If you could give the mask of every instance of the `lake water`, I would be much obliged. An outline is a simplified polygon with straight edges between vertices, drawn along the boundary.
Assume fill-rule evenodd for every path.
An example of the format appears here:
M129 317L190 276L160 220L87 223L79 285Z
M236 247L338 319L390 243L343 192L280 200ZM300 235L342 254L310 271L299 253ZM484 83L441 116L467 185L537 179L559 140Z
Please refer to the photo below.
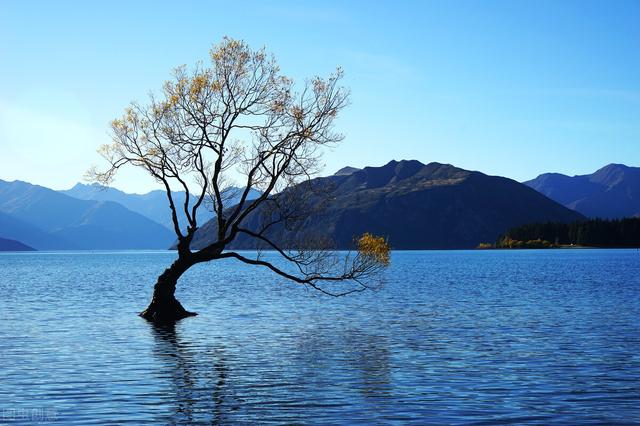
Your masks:
M380 423L457 424L593 424L640 423L640 252L633 250L530 250L522 251L454 251L394 252L383 290L335 299L315 293L273 276L269 271L228 261L197 266L179 282L178 296L186 308L200 313L171 328L155 328L135 314L146 306L155 277L173 260L173 252L68 253L17 253L0 255L0 422L122 423L303 423L326 424Z

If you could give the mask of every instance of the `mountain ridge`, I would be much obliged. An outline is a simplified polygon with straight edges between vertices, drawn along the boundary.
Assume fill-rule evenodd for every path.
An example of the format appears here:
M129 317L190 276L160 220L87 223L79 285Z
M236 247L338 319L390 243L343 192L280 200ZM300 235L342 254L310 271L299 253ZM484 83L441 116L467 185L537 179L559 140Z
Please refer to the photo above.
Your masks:
M0 229L0 237L19 240L37 249L142 249L165 248L172 242L173 235L161 225L127 209L118 203L107 201L103 202L76 199L45 187L21 181L6 182L0 179L0 211L5 224ZM29 238L23 238L15 232L16 223L21 226ZM47 236L43 242L43 234Z
M613 219L618 218L640 216L640 168L628 166L621 164L611 163L590 174L570 176L559 173L546 173L523 183L556 201L589 217L595 218L597 217Z
M174 227L168 200L164 190L153 190L143 194L128 193L118 189L97 184L87 184L77 183L70 189L57 191L80 200L109 201L117 202L132 211L142 215L160 224L173 233ZM186 197L186 191L172 191L172 195L175 205L180 207L177 212L179 222L184 229L188 225L182 206ZM200 207L199 212L199 222L204 222L214 217L213 213ZM259 196L259 191L250 190L249 199ZM191 194L189 206L192 206L196 197Z
M368 232L388 237L394 249L472 248L485 241L493 241L508 228L529 222L544 221L570 221L583 219L583 216L560 205L532 189L513 180L458 168L449 164L433 163L424 164L416 160L393 161L379 167L367 167L346 175L334 175L313 179L313 184L324 190L331 187L327 209L307 219L300 227L299 235L326 234L333 239L337 248L351 248L355 236ZM199 230L193 242L193 248L200 248L208 244L207 235L215 235L215 223L209 222ZM291 241L296 237L282 226L269 234L270 238L280 241ZM233 243L233 248L251 249L256 247L252 240L241 236ZM252 229L259 229L259 213L251 214L247 226Z

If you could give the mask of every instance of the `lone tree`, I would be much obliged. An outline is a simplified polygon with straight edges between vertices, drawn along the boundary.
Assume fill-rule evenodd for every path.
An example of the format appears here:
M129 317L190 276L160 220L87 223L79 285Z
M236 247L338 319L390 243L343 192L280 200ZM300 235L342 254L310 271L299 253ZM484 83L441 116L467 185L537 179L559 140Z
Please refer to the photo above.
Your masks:
M90 174L98 183L109 184L120 167L131 165L144 169L165 188L177 241L177 259L158 277L150 304L140 315L152 321L173 321L196 314L186 311L174 295L178 279L191 267L199 263L226 258L233 258L250 265L264 266L282 277L331 295L338 296L370 288L381 270L389 264L389 247L384 239L367 234L355 239L356 251L347 255L329 251L315 241L280 242L270 239L266 232L275 222L285 222L311 211L290 208L285 201L301 197L281 196L312 188L304 186L318 170L320 148L341 141L343 136L333 131L333 125L339 111L347 104L348 92L338 84L343 74L340 70L324 79L318 77L306 82L299 92L295 92L292 80L282 75L275 59L263 50L252 50L244 42L226 38L210 51L210 66L199 64L191 70L183 66L174 70L172 79L165 83L159 96L151 93L147 104L131 103L123 117L111 123L112 143L98 149L109 165L105 170L93 169ZM259 253L252 257L228 249L239 235L253 238L282 257L280 262L267 261ZM199 215L203 209L212 210L215 215L214 235L207 236L212 242L199 250L192 250L191 243L199 226ZM269 217L258 229L246 227L247 218L261 211ZM177 203L176 191L185 191L184 202ZM240 176L244 182L239 190L231 184ZM257 198L249 198L252 188L261 192Z

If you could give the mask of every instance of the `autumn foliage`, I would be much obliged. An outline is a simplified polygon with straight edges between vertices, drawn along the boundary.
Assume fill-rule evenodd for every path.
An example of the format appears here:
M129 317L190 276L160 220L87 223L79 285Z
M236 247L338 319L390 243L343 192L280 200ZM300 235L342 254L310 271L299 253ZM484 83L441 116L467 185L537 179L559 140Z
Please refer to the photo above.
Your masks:
M383 237L376 236L369 233L364 233L357 241L357 245L358 253L362 256L369 259L374 262L384 266L388 266L390 262L390 247L386 239Z

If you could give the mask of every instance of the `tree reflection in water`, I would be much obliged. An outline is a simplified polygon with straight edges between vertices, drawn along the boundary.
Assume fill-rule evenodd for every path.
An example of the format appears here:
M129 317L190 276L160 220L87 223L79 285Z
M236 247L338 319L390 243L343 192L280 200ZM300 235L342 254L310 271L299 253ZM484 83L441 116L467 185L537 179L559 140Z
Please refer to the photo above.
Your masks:
M358 330L353 330L345 336L345 346L353 348L350 360L352 367L356 368L361 374L360 390L365 398L375 401L383 401L388 399L391 395L392 383L390 363L391 363L391 357L386 338L365 333Z
M171 390L172 394L169 399L175 404L174 412L168 423L188 423L199 422L218 424L227 422L226 414L230 411L239 408L231 402L229 395L228 377L229 373L222 348L208 349L203 352L203 348L182 338L175 324L150 324L155 340L154 354L167 368L166 378L170 379Z
M258 419L280 423L329 422L342 412L348 413L350 419L367 422L393 416L394 402L397 398L392 385L392 356L387 339L359 328L348 329L341 333L333 333L322 328L312 327L290 331L291 335L278 343L277 339L254 342L244 338L233 339L227 344L243 349L237 353L218 344L213 349L199 340L189 341L180 335L180 325L151 325L156 344L153 352L163 365L161 378L169 383L170 389L166 399L173 409L169 417L162 418L162 423L219 423L250 422Z
M312 386L325 387L342 387L349 393L355 390L359 391L361 397L366 401L380 408L393 396L392 388L391 355L387 339L381 336L377 336L358 328L346 330L342 333L334 334L315 328L304 333L300 336L296 350L296 360L297 368L301 373L300 377L301 381Z

